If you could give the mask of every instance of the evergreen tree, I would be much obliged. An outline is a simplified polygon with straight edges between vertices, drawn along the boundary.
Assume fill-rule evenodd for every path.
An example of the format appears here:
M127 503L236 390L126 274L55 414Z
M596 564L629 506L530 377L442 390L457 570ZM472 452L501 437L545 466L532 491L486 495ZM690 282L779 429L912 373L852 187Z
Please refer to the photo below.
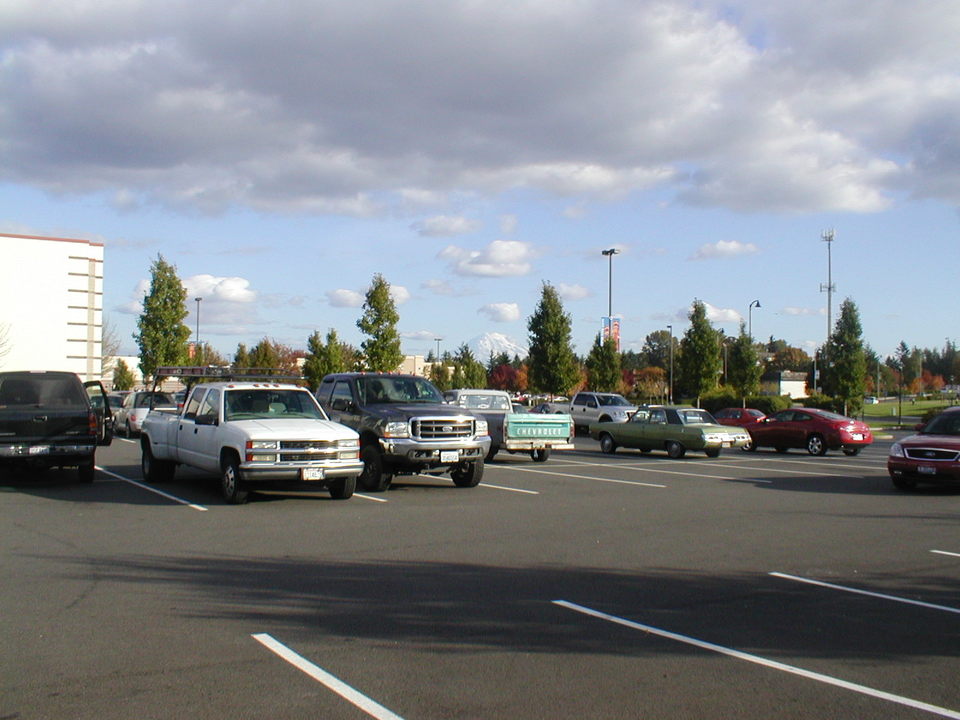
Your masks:
M451 375L446 365L442 362L437 361L431 367L428 378L441 392L455 388L453 387Z
M145 381L154 375L157 367L181 365L186 360L190 330L183 322L188 314L185 304L187 293L176 273L175 267L167 263L159 254L157 260L152 263L150 289L143 301L143 311L138 320L138 332L133 335L140 349L140 368Z
M372 371L385 372L395 371L403 361L400 336L396 328L399 317L394 301L390 294L390 285L379 272L374 277L371 285L366 294L363 316L357 321L357 327L370 338L362 342L361 347L368 369Z
M585 363L588 377L588 387L596 391L605 392L620 392L622 384L621 363L620 355L616 348L616 342L612 337L602 341L599 332Z
M114 390L132 390L135 380L133 373L122 358L118 359L114 368L113 379L112 385Z
M339 340L335 329L330 328L328 332L325 344L317 330L308 337L308 351L303 368L303 374L307 381L309 387L314 391L318 388L324 376L332 373L343 372L347 370L347 360L343 345Z
M274 343L266 338L264 338L252 348L250 352L249 359L250 367L257 369L279 369L281 362L280 354Z
M540 301L534 313L528 320L529 341L528 372L528 383L533 389L555 395L566 395L576 385L580 378L579 364L573 351L571 341L571 317L565 313L557 290L548 283L544 282Z
M718 334L706 317L706 309L703 302L695 299L689 317L691 324L680 343L680 352L677 360L680 384L686 394L696 397L698 406L702 395L716 387L718 377L722 368L722 359Z
M245 344L239 343L235 352L234 359L232 365L234 369L242 369L251 367L250 363L249 354Z
M843 402L843 414L858 412L862 406L866 380L866 357L864 351L861 326L858 309L853 301L848 298L841 304L840 314L828 344L828 354L830 365L824 381L824 392Z
M464 344L459 347L454 360L453 387L459 389L483 389L487 387L487 372L484 366L474 358L472 351Z
M676 345L677 341L668 330L657 330L647 335L641 351L642 357L635 369L640 369L651 366L665 369L669 367L671 338L674 344L674 355L677 351Z
M752 339L746 333L746 324L741 321L739 334L729 351L728 368L728 382L741 399L759 392L762 369L757 351Z

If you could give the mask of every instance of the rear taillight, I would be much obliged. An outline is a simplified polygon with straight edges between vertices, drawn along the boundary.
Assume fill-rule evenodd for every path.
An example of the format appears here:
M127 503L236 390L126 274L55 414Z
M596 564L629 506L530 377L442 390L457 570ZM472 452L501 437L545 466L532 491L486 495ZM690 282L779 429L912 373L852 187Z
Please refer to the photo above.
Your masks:
M95 437L98 435L98 430L97 419L95 414L92 410L88 412L88 433Z

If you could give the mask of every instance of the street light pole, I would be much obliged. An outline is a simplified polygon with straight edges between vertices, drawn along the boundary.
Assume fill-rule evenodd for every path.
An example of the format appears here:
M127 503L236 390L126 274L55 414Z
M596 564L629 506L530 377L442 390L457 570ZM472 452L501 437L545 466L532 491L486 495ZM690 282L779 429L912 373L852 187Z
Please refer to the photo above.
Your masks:
M669 344L669 376L668 399L668 404L673 404L673 341L673 328L672 324L668 324L667 327L670 333Z
M608 278L608 318L612 318L612 259L614 255L620 253L619 249L613 248L602 251L602 255L607 256L609 261Z
M749 325L748 326L748 332L751 342L753 341L752 330L752 309L755 307L760 308L761 306L758 299L750 303L748 310Z
M200 322L200 304L202 300L202 297L195 297L196 305L196 331L195 348L194 357L199 358L200 348L199 332Z
M439 364L440 360L440 343L442 339L443 338L434 338L434 339L437 344L437 349L436 360Z

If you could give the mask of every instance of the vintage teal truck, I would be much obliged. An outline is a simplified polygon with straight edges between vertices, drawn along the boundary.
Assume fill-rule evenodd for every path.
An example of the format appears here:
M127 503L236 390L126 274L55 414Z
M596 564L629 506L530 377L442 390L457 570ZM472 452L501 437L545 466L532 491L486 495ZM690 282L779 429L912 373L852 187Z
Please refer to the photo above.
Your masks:
M536 462L545 462L553 449L573 449L573 420L569 414L538 414L515 411L508 392L496 390L458 389L446 391L444 395L445 402L467 409L484 417L487 421L491 444L485 460L490 461L501 449L513 453L527 451Z

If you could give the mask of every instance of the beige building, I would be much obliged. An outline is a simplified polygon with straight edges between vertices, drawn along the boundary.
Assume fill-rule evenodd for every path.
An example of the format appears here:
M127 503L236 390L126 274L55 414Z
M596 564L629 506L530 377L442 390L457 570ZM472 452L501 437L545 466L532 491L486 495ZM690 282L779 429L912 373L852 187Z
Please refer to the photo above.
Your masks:
M61 370L75 372L84 380L101 379L103 275L104 244L76 239L0 234L0 370Z

